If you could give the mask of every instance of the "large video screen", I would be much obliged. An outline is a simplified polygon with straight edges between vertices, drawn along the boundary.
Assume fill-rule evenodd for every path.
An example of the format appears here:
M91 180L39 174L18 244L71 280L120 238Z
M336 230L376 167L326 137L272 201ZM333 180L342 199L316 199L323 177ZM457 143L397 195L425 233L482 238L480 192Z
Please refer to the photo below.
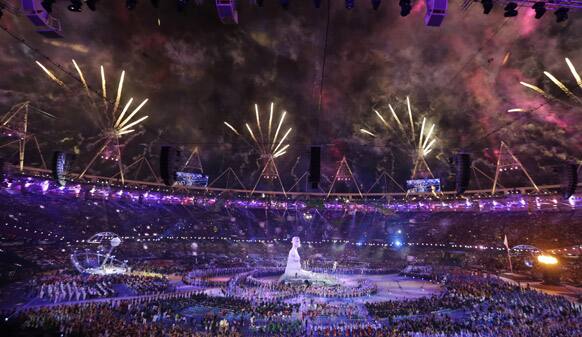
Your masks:
M408 192L417 193L422 193L441 192L441 184L440 179L416 179L414 180L407 180L407 188Z
M176 172L175 177L175 181L177 185L188 186L205 187L208 185L208 181L209 177L206 175L198 173L182 172Z

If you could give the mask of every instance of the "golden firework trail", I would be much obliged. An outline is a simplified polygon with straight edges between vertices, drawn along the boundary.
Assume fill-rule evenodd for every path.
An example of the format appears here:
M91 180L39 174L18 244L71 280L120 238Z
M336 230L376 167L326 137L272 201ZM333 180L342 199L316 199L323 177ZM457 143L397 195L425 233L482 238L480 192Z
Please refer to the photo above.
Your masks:
M431 138L433 132L435 127L435 124L433 124L430 129L423 143L422 148L426 148L427 146L427 144Z
M146 120L150 116L146 115L134 120L139 111L143 108L148 101L146 97L130 114L126 116L133 103L133 98L129 99L118 116L117 113L123 94L123 87L125 76L125 70L121 72L116 94L115 102L113 104L113 109L110 113L114 116L111 122L108 109L109 103L107 96L107 90L105 69L102 64L99 69L101 81L101 92L97 93L91 90L86 80L86 78L81 68L73 58L72 63L76 71L83 86L85 94L90 101L93 108L97 110L101 109L94 104L94 95L100 96L104 103L104 106L100 112L102 118L106 119L102 130L104 134L112 135L118 138L124 135L135 131L134 127ZM59 79L48 69L38 61L36 61L43 71L54 81L61 86L66 88L66 85Z
M116 121L114 125L114 127L118 127L126 113L131 105L133 101L133 98L130 98L124 107L121 113Z
M574 66L571 61L567 58L565 58L567 64L570 69L570 70L577 82L577 84L582 90L582 78L576 70Z
M255 106L255 113L256 117L257 127L259 131L260 138L262 139L263 137L262 130L260 122L259 113L258 105L256 103Z
M38 61L35 61L38 66L46 73L46 75L60 86L66 88L67 88L63 81L62 81L58 78L48 69L42 64Z
M384 118L380 113L379 111L374 109L374 111L375 113L385 126L387 127L389 126L387 122Z
M417 152L420 157L424 157L432 151L437 140L435 134L435 124L430 125L426 117L423 117L420 123L420 129L416 130L417 126L412 109L409 96L406 98L407 110L407 114L410 124L410 130L408 131L404 128L401 121L391 104L388 105L392 118L398 127L396 128L377 110L373 110L382 126L383 125L386 132L398 137ZM373 137L377 137L378 132L372 131L367 129L361 128L360 133Z
M554 98L539 87L532 84L531 84L521 81L520 84L542 95L548 99L552 100Z
M275 133L272 144L275 144L276 141L282 125L283 125L286 115L286 111L283 111L282 115L279 121L278 126Z
M426 118L423 118L421 129L419 140L418 147L420 149L422 148L423 140L423 136L426 120Z
M290 145L288 144L284 146L281 149L272 156L275 158L279 157L285 154L287 149Z
M285 140L290 133L292 129L293 128L289 128L282 138L281 139L273 151L273 152L277 153L277 151L281 145L282 145Z
M409 97L407 96L406 98L408 110L408 114L410 122L411 130L412 134L412 138L416 138L415 137L414 123L412 113L410 101ZM422 134L421 137L422 139Z
M251 127L250 127L248 123L245 123L245 125L251 137L256 144L260 147L260 144L254 134Z
M507 51L504 56L503 60L502 61L502 65L506 65L509 60L511 53L508 51Z
M375 137L377 136L373 133L367 130L362 128L363 129L360 129L361 132L365 134L369 135L373 137Z
M121 98L123 86L124 77L125 75L125 71L123 70L121 74L118 86L118 88L115 102L114 105L113 112L114 114L117 110L118 109Z
M565 84L552 74L547 71L543 71L544 75L556 86L565 94L572 100L582 105L582 98L574 94ZM524 82L523 81L519 83L539 94L543 95L546 99L551 100L555 100L556 98L549 94L538 86ZM565 58L566 63L576 82L579 88L582 89L582 78L575 68L572 62L567 58Z
M268 126L268 139L270 139L271 135L272 123L274 108L274 104L275 103L271 102L270 107L269 121Z
M389 108L392 114L392 115L396 121L399 127L403 130L403 128L402 124L395 111L391 104L389 104Z
M147 97L144 101L133 110L131 114L117 125L116 129L121 130L122 130L135 125L139 123L135 122L130 123L132 124L127 125L132 119L139 111L148 101ZM148 118L150 116L145 116L141 118L138 121L142 121ZM131 98L130 101L132 100Z
M106 102L107 98L106 92L107 94L106 87L106 82L105 73L103 65L101 65L100 68L101 77L102 85L102 96L104 101Z
M72 62L80 77L80 79L86 91L86 95L89 96L90 96L89 89L88 85L84 77L83 73L78 65L74 59L72 59Z
M544 71L544 74L569 97L575 99L577 99L577 97L559 80L553 75L550 73L546 71Z
M508 113L517 112L524 112L528 110L521 108L511 108L513 109L508 109L507 111Z
M225 121L224 124L235 133L240 136L240 134L232 125Z
M258 104L254 104L254 109L256 125L254 129L249 123L244 123L244 126L257 152L262 156L276 158L286 154L291 144L285 144L285 142L290 134L291 134L292 128L288 128L279 139L282 127L283 129L287 112L283 111L280 116L278 124L272 137L273 121L275 117L275 106L272 102L270 106L268 119L262 119ZM238 136L244 137L242 133L237 130L231 123L224 121L223 123L227 128ZM265 126L262 124L267 124L266 126L266 130L264 130Z

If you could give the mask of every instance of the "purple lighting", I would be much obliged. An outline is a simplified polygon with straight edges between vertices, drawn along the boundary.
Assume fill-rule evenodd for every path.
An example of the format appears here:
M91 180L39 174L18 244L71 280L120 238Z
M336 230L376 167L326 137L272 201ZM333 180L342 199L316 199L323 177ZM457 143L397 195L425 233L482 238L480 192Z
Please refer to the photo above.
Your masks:
M388 202L380 199L367 199L353 200L338 198L332 201L320 200L314 203L286 198L274 199L268 199L264 197L254 198L244 195L222 197L223 207L228 208L290 210L305 210L321 208L328 211L346 212L350 214L358 213L391 212L397 213L416 212L521 212L533 209L540 210L558 210L566 208L571 209L575 208L578 197L574 196L567 200L559 201L554 194L549 194L526 195L518 194L475 196L472 201L466 197L462 199L447 199L427 197L414 197L409 200L393 200ZM119 186L96 184L80 184L61 186L54 182L43 178L21 177L14 177L5 180L3 188L13 193L20 191L25 191L33 193L80 197L95 200L123 200L140 203L151 204L162 204L207 207L215 206L220 197L206 193L192 194L184 194L132 188L125 186Z
M47 191L49 188L49 182L50 181L46 180L40 183L41 189L43 193Z
M426 0L426 12L424 20L426 26L438 27L442 24L447 14L448 0Z

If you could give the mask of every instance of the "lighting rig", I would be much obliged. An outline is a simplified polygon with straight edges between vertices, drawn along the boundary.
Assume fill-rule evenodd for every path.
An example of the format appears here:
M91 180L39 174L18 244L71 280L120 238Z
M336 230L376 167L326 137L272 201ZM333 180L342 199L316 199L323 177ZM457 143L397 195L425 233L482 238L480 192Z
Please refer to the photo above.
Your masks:
M519 16L519 9L525 9L529 7L535 11L535 19L541 19L547 11L553 11L557 24L567 20L570 10L582 10L582 1L577 0L569 1L550 1L528 0L513 0L509 1L491 0L480 0L483 8L483 13L487 15L491 13L496 3L504 5L504 16L509 18ZM472 4L468 3L465 7L466 9Z
M7 139L7 142L0 144L0 148L9 147L12 145L18 145L19 170L23 171L25 162L26 146L29 141L33 141L38 152L43 168L47 168L40 146L36 137L29 129L30 115L33 113L56 120L56 117L33 105L26 101L12 106L9 111L0 117L0 138Z
M336 173L332 182L329 190L327 194L327 199L331 195L337 182L348 183L351 181L356 188L360 196L363 196L358 183L349 165L345 156L338 163L338 167Z
M501 142L498 154L498 158L496 168L495 176L491 193L494 194L496 190L501 173L512 173L521 170L522 172L527 178L529 182L534 189L539 192L539 187L537 186L528 172L519 160L513 153L509 147L505 142Z
M477 0L474 2L480 2L483 8L483 13L487 15L491 13L496 3L503 7L505 17L515 17L519 15L519 9L524 9L530 7L534 10L536 19L541 19L548 10L553 11L557 22L561 23L568 19L570 10L582 10L582 0L575 0L552 2L554 1L518 0ZM440 27L447 14L448 0L424 0L426 9L424 20L426 26ZM28 13L38 13L37 17L43 18L44 25L51 24L60 26L58 20L48 18L48 14L52 13L53 6L57 0L21 0L22 7L28 7ZM218 16L223 24L238 24L237 4L235 0L214 0ZM69 11L81 13L84 2L91 11L96 11L96 3L100 0L71 0L67 7ZM399 0L400 14L404 18L411 13L413 6L413 0ZM180 12L184 11L189 4L189 0L176 0L176 9ZM127 10L134 10L138 4L138 0L125 0ZM278 2L282 9L287 10L291 7L292 0L279 0ZM356 4L355 0L344 0L344 7L348 10L354 9ZM371 9L378 11L383 0L370 0ZM252 4L260 8L264 7L264 0L251 0ZM313 4L316 9L321 8L322 0L313 0ZM462 6L465 11L473 2L465 0ZM159 8L159 0L149 0L154 8ZM2 9L10 0L0 0L0 14ZM36 8L40 7L46 15L42 15Z

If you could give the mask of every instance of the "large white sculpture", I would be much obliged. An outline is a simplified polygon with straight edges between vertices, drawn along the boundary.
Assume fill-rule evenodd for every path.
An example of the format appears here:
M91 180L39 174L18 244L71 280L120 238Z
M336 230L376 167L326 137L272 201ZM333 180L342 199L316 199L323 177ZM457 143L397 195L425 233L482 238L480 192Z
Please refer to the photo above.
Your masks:
M335 278L328 275L315 273L304 270L301 267L301 260L297 249L301 247L300 237L292 237L292 247L289 252L286 266L284 274L279 279L280 282L303 282L307 281L316 283L333 284L338 283Z
M284 276L297 278L302 272L301 267L301 263L299 254L297 249L301 247L300 237L292 237L292 247L289 252L286 266Z

